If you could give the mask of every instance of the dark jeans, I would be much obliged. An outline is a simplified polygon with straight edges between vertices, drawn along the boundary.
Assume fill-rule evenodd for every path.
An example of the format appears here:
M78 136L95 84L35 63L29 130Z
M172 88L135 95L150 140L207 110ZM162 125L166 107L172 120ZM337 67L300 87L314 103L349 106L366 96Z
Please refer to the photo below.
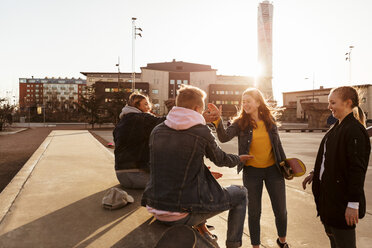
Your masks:
M122 187L130 189L143 189L147 186L146 185L150 178L150 174L145 172L124 172L116 171L116 175Z
M356 248L356 241L355 228L353 229L340 229L329 226L323 223L326 233L330 241L331 247L332 248Z
M241 247L245 216L246 214L247 196L247 192L245 188L241 186L233 185L226 188L230 196L230 201L231 208L228 215L228 224L226 246L229 248ZM206 220L220 213L221 212L212 212L210 213L191 213L186 217L180 220L171 222L159 222L169 225L184 224L189 226L193 226L201 224L206 222Z
M251 245L260 245L260 222L262 198L263 182L264 182L271 201L272 208L275 216L275 222L277 230L277 235L280 237L285 237L287 229L287 218L286 201L285 184L284 179L275 165L265 168L257 168L250 166L245 166L243 170L243 182L248 191L248 223L251 241Z

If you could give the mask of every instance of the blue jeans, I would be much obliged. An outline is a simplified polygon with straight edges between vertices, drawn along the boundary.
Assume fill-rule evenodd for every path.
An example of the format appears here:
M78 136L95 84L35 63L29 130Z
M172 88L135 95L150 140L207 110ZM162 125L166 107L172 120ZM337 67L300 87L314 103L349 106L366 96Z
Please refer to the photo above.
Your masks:
M330 241L331 247L332 248L355 248L356 246L356 241L355 228L353 229L340 229L329 226L323 223L326 233Z
M241 247L242 243L242 239L247 202L247 190L241 186L233 185L226 188L229 194L230 198L230 208L228 216L228 225L227 234L226 247L230 248ZM191 212L188 216L180 220L176 221L169 222L165 222L159 221L162 223L168 225L185 224L183 225L193 226L201 224L206 222L206 220L220 213L221 212L199 213L193 213Z
M116 171L116 176L122 187L129 189L143 189L147 186L146 185L150 178L150 174L146 172L124 172Z
M260 245L260 226L261 208L262 198L263 182L264 182L271 201L272 208L275 216L275 222L277 230L277 235L280 237L285 237L287 229L287 217L286 202L285 183L283 177L275 165L265 168L257 168L250 166L245 166L243 170L243 182L248 191L248 222L251 241L251 245Z

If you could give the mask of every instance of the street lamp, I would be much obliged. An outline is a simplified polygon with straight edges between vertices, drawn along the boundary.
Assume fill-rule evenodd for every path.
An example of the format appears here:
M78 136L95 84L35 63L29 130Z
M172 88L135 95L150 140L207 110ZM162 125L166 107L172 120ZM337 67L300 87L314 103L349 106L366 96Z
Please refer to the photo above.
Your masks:
M135 40L137 36L142 37L142 36L140 32L144 31L141 28L137 27L136 28L135 22L137 18L133 17L132 18L132 92L136 91L135 90Z
M119 91L120 85L119 81L120 83L120 57L118 57L118 63L116 65L118 68L118 83L117 85L118 89L118 93Z
M351 85L351 78L352 80L351 74L352 76L351 71L351 55L352 49L355 47L351 45L350 47L349 45L349 49L350 49L348 53L345 53L345 56L348 56L344 59L347 61L349 61L349 82Z

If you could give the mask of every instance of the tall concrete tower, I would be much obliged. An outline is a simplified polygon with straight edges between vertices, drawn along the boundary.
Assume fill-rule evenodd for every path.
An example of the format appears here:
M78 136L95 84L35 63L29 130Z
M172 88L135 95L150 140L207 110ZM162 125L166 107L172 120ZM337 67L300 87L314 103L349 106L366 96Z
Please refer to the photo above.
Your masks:
M257 79L258 87L263 93L266 98L273 100L272 79L272 40L273 8L273 4L266 0L258 4L258 21L257 19L258 26L258 62L261 69L261 75L259 75Z

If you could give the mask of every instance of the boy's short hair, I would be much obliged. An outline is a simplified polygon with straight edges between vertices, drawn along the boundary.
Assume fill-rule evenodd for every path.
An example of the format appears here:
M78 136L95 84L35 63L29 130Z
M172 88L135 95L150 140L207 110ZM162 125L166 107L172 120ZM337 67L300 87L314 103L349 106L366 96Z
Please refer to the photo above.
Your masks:
M206 93L201 89L200 88L189 85L181 85L180 89L177 92L176 102L176 106L190 109L194 109L195 106L203 107L204 105L204 101L206 97Z

